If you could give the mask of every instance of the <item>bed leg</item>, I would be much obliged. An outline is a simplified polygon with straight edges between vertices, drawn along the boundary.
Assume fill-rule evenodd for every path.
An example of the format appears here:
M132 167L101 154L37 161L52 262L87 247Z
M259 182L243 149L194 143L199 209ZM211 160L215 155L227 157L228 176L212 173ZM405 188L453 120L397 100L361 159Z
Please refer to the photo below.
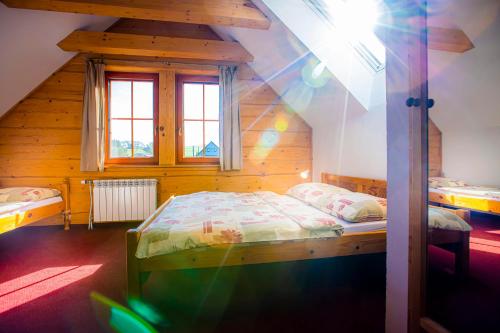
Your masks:
M455 273L460 277L464 277L468 276L469 270L469 242L470 232L463 232L460 243L456 244L455 249Z
M141 276L139 268L138 260L135 255L137 249L138 239L138 233L135 229L131 229L127 231L126 245L127 249L127 298L140 298L142 290L141 289Z
M64 230L67 231L70 229L71 219L71 212L69 211L67 211L63 213L64 225Z

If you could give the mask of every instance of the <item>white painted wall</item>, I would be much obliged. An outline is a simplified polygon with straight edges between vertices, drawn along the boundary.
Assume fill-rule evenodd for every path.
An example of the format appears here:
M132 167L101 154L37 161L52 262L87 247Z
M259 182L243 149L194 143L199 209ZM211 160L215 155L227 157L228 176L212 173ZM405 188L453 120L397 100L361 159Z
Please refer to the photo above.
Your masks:
M59 49L56 44L75 29L85 29L101 31L105 29L116 20L115 18L37 11L6 8L4 4L0 3L0 57L0 117L72 57L74 53L65 52Z
M443 169L445 176L463 179L471 184L500 185L500 34L500 0L457 0L449 3L443 10L453 14L453 21L462 28L475 44L475 48L463 54L431 51L429 57L429 64L430 79L429 84L430 94L436 101L436 105L431 111L431 116L443 133Z

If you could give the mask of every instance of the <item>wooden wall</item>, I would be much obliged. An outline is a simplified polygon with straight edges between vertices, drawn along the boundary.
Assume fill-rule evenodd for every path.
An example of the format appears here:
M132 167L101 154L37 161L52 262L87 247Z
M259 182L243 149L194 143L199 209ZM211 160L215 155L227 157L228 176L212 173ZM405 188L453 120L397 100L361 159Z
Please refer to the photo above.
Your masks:
M432 120L429 120L428 141L429 139L429 177L435 177L442 176L442 133Z
M85 63L86 55L78 55L50 77L26 98L0 119L0 185L26 185L32 182L48 184L61 181L64 176L70 180L73 223L87 223L89 208L89 187L80 183L85 179L131 178L152 177L159 179L159 197L162 202L173 194L184 194L202 190L223 191L245 191L268 190L283 192L292 185L305 181L300 176L301 171L312 170L311 128L297 115L287 110L277 95L247 66L243 66L240 71L241 95L240 105L243 140L244 168L237 172L220 172L217 166L197 166L175 165L173 145L174 131L173 124L175 112L172 99L174 86L173 82L175 69L167 69L159 75L166 75L166 83L160 93L160 122L164 121L167 126L164 138L160 146L160 166L108 166L103 173L80 172L80 135ZM145 27L131 20L121 20L114 28L124 32L144 31ZM192 34L175 25L175 29L147 21L149 31L152 27L166 36L173 30L178 34ZM202 26L194 26L194 36L206 36L212 33ZM195 64L188 68L196 68Z

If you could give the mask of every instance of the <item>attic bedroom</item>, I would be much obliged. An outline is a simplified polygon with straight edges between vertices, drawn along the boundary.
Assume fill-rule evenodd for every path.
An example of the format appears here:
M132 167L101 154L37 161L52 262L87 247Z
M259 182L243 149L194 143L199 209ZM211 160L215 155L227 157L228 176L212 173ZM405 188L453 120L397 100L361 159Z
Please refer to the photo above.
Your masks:
M500 113L496 97L500 78L500 2L496 0L287 0L153 0L0 0L0 197L0 332L277 332L495 332L500 324Z

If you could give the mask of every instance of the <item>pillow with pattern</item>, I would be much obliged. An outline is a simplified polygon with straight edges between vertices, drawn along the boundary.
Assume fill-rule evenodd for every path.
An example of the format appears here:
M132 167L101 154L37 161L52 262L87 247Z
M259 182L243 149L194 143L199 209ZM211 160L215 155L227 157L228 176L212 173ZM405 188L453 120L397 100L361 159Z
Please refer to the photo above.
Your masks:
M429 207L428 224L429 228L433 228L450 230L467 231L471 231L472 227L468 223L458 216L449 211L442 209L433 207Z
M302 201L310 205L315 206L317 201L323 196L326 195L340 193L352 193L349 190L339 187L323 183L303 183L294 186L289 189L286 194L297 199Z
M373 196L368 194L355 192L351 192L349 193L339 193L323 196L316 202L315 207L327 213L349 222L365 222L385 220L387 217L387 203L386 199Z
M429 180L429 187L433 188L448 187L463 187L468 185L463 181L449 178L439 177L430 177Z
M54 197L61 195L60 191L55 189L45 188L19 187L11 187L9 188L4 188L0 189L0 202L32 202L42 200L49 198Z

